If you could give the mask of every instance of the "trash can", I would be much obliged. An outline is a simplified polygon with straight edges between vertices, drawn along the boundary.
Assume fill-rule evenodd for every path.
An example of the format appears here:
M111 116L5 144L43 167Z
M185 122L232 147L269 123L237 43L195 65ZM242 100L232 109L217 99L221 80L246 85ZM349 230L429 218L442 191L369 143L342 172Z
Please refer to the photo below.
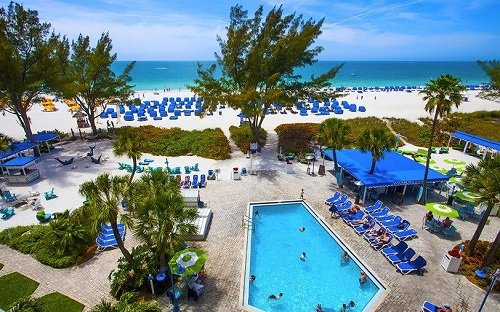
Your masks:
M310 172L311 170L309 166L307 169L307 174L310 175Z
M240 174L239 169L240 168L236 167L234 169L233 167L232 178L234 180L240 180L241 178Z
M441 266L448 272L454 273L458 272L458 270L462 260L462 258L457 258L452 256L446 251L442 259Z

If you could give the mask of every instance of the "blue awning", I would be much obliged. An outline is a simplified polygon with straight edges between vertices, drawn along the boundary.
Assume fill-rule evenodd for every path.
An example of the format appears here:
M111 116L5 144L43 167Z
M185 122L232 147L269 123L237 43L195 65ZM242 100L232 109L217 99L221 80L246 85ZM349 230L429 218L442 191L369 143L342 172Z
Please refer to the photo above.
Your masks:
M370 152L364 153L359 150L351 149L347 150L339 150L336 152L339 165L357 179L361 181L368 188L387 186L407 185L422 184L425 168L426 167L421 164L395 152L389 152L385 153L384 158L377 161L374 173L370 174L368 173L370 169L372 160ZM428 183L447 181L449 177L429 168L428 179ZM333 159L333 153L330 148L324 151L326 158Z
M498 142L481 137L477 136L461 131L456 131L450 136L452 137L467 141L479 146L491 149L496 151L500 151L500 142Z
M23 167L31 165L38 159L34 157L16 157L0 165L3 167Z
M15 143L12 143L7 151L0 151L0 160L2 160L18 154L24 151L28 150L37 146L37 144L30 142L19 142Z
M38 133L33 135L33 141L37 143L47 142L52 140L59 139L59 135L55 133Z

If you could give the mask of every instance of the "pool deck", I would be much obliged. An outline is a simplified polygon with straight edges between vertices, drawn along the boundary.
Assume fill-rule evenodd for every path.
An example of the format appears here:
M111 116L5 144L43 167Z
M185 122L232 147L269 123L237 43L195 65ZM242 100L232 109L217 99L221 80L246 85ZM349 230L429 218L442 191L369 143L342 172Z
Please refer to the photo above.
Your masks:
M205 281L205 292L198 302L181 300L181 311L238 311L240 307L240 288L243 263L245 258L244 229L241 224L242 218L246 213L249 202L254 202L298 199L302 187L305 192L304 199L324 219L335 232L389 288L385 299L376 311L419 311L424 299L439 304L450 303L455 311L477 311L485 292L472 284L463 276L445 272L440 266L443 253L461 240L471 239L477 223L455 219L454 223L460 234L453 239L447 239L420 228L422 218L426 211L425 207L414 204L414 197L407 196L404 207L391 204L388 198L381 198L393 211L411 222L412 226L418 230L420 237L407 243L428 261L427 270L423 276L411 275L403 276L378 252L370 248L367 243L340 219L331 219L324 200L337 190L331 174L313 177L306 175L306 165L294 164L295 174L286 174L283 163L275 161L275 147L261 155L260 163L254 166L259 170L257 175L244 177L239 181L229 180L229 170L221 172L221 181L209 181L207 188L201 191L201 200L209 202L214 215L207 240L191 244L205 250L208 256L206 266L208 276ZM0 271L1 276L15 270L41 283L33 295L37 297L54 291L58 291L86 305L87 310L104 298L109 298L109 282L107 278L110 271L116 268L116 261L120 254L119 250L106 251L98 254L91 260L77 267L59 270L50 268L29 257L0 244L0 262L6 266ZM500 226L500 219L491 218L480 239L493 241ZM483 311L495 311L500 304L500 294L492 294L489 298ZM125 242L129 249L137 243L129 233ZM172 308L163 295L159 300L163 307ZM240 165L248 166L248 159L241 157L232 161L241 161ZM327 162L327 169L332 169L332 164Z

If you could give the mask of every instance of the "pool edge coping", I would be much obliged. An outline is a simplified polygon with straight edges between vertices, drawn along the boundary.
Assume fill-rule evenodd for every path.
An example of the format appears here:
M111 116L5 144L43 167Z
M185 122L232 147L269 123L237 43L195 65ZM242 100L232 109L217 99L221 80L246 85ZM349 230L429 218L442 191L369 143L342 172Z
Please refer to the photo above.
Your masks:
M380 294L375 296L363 310L364 311L376 311L377 309L383 302L391 290L387 285L384 280L374 273L373 269L362 261L358 254L351 249L337 234L326 221L322 216L318 215L315 209L304 200L291 199L293 200L283 200L251 202L247 204L246 216L250 215L251 205L269 204L303 203L314 215L314 216L320 223L324 227L329 231L331 231L341 245L349 250L356 258L369 272L385 290ZM245 292L246 278L247 259L250 253L248 240L249 236L249 228L244 228L244 242L242 268L240 280L239 303L238 305L241 310L252 312L259 312L263 310L244 304L246 294ZM368 307L371 310L367 310Z

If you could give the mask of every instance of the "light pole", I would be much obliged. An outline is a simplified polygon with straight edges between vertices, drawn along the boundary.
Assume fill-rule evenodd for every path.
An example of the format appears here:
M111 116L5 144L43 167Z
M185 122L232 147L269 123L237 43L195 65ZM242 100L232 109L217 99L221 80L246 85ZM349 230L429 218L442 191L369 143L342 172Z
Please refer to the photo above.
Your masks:
M481 312L488 296L489 296L489 294L495 285L495 284L500 278L500 269L497 269L495 273L493 274L492 275L492 279L489 287L487 291L479 308L478 312Z

